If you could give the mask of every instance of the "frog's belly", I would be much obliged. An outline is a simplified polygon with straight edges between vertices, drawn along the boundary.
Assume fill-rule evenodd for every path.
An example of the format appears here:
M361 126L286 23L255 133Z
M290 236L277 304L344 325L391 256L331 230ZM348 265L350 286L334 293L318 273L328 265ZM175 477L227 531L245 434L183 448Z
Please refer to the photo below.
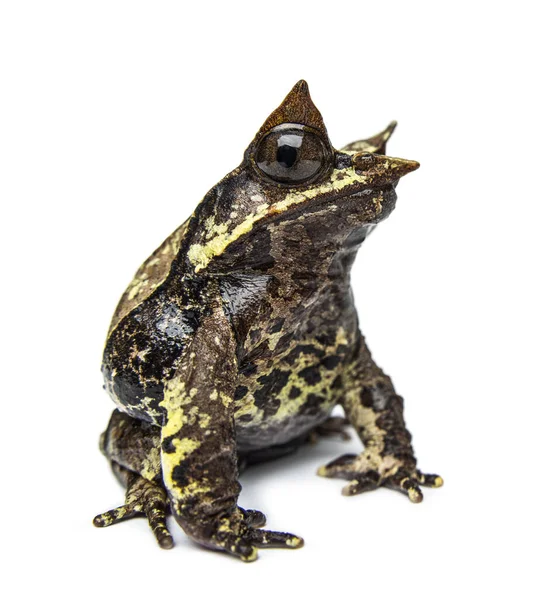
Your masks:
M344 328L336 324L328 329L324 328L304 337L292 338L282 345L281 339L270 353L265 351L273 346L270 340L261 340L260 345L250 350L239 364L239 374L235 396L235 421L239 451L253 450L286 443L305 434L325 420L342 398L344 373L351 351L353 340Z
M330 414L335 405L341 400L342 386L343 354L320 355L310 350L310 346L304 346L307 352L301 352L296 361L290 364L284 360L273 361L273 367L267 369L262 365L253 365L247 370L240 369L239 383L235 395L235 421L239 451L257 449L284 443L305 434L325 420Z
M292 440L302 437L324 421L330 414L333 407L329 403L325 403L312 414L299 414L277 419L270 418L269 420L258 425L251 425L236 421L236 434L237 448L240 453L269 447L287 443Z

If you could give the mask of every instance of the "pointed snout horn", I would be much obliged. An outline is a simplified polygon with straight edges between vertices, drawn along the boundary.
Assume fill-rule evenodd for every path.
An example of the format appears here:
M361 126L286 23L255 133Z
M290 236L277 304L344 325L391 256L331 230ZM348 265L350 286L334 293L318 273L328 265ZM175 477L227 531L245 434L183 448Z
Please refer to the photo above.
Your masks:
M352 156L352 163L356 171L360 174L373 179L374 183L379 185L391 183L396 181L405 175L419 168L420 164L416 161L409 160L364 152L358 152Z

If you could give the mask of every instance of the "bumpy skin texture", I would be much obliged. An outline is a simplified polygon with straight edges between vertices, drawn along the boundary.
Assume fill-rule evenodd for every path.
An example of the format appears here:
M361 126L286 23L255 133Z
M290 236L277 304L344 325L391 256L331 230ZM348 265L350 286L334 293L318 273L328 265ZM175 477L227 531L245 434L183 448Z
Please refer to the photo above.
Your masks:
M345 455L321 468L319 475L349 479L343 493L351 495L383 485L405 492L413 503L422 501L421 485L437 487L443 483L439 476L420 473L403 418L403 400L370 355L360 331L350 286L351 267L361 243L395 207L398 178L417 168L419 163L383 156L395 123L374 137L352 143L339 152L331 146L322 117L311 100L306 83L301 80L269 117L246 151L241 165L210 190L188 221L178 228L142 266L120 301L110 327L102 367L107 389L118 407L101 439L101 448L127 491L125 505L96 517L94 523L102 527L132 516L145 515L161 547L173 546L165 520L170 511L189 537L208 547L229 552L248 562L257 558L257 547L301 547L302 539L292 534L262 530L266 518L258 511L239 508L238 468L288 453L319 435L343 433L344 420L329 417L334 406L341 405L364 445L361 455Z

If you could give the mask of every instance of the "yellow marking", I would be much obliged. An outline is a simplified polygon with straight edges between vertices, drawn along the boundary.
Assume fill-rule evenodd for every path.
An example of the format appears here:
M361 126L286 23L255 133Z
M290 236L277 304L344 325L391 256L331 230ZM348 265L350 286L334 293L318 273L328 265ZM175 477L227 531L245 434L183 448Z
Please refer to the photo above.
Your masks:
M401 461L391 456L382 456L385 445L386 432L376 424L380 415L369 408L362 406L360 396L360 388L356 388L345 392L345 403L347 416L352 423L358 423L360 428L365 431L366 439L366 449L354 460L353 467L356 472L364 472L370 469L376 470L383 479L394 475L402 465Z
M303 539L299 537L295 536L291 538L286 540L286 545L293 548L297 548L302 547L303 543Z
M144 460L143 460L140 474L143 477L151 481L160 475L161 469L161 465L160 448L154 446L149 452Z
M223 405L227 408L233 401L233 397L229 396L226 394L220 391L219 396Z
M215 225L213 229L217 235L221 235L225 234L228 230L228 225L226 224L218 224L220 225Z
M409 499L414 503L420 503L422 500L422 494L413 488L410 488L407 492Z
M204 245L200 244L193 244L188 251L188 257L195 268L196 272L206 267L214 256L219 256L233 242L251 230L254 223L261 219L265 214L269 204L263 204L257 208L257 212L248 215L244 221L238 225L229 233L228 230L216 230L216 235Z
M169 491L177 487L172 478L173 470L183 461L185 457L199 448L202 444L198 440L175 437L182 428L190 419L195 417L197 411L190 411L186 416L183 407L192 401L194 395L191 389L189 395L185 393L185 384L181 381L172 380L167 387L164 399L161 404L167 411L167 421L162 430L162 438L171 438L175 451L171 453L162 452L161 462L165 484ZM198 482L192 481L182 490L182 494L202 493L208 491L207 486L203 486Z
M211 417L209 414L205 413L200 413L198 417L198 422L199 424L202 429L206 429L209 425L211 421Z
M182 458L198 449L201 445L201 442L192 439L186 438L177 439L173 439L173 444L176 450L175 452L170 455L165 455L165 460L169 456L173 459L178 455L180 455L180 460L172 461L177 463L176 464L180 463Z
M346 496L352 495L352 490L357 486L359 482L358 479L354 479L350 481L349 482L349 483L342 488L342 493L345 497Z
M282 212L291 206L323 194L326 194L332 191L340 191L356 183L369 184L370 179L356 173L353 167L348 169L334 170L330 180L322 185L314 186L304 190L290 192L283 200L273 205L272 212Z

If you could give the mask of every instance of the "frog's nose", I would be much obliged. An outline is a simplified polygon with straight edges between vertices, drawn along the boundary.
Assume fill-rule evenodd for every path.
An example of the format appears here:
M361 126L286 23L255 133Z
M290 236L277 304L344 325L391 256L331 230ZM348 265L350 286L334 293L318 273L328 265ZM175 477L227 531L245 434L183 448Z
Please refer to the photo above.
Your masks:
M419 168L420 164L415 161L364 152L357 152L352 157L352 164L356 171L365 176L373 178L375 181L388 183L395 181L407 174Z

